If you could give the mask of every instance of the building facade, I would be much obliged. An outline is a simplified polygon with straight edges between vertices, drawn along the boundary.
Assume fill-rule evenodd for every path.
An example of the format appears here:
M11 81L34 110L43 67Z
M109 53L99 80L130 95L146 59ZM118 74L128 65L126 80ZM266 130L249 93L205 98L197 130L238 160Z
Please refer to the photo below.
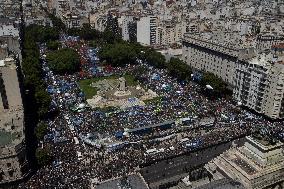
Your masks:
M125 16L125 18L123 18L121 27L122 29L122 39L126 41L129 41L130 39L130 27L129 27L130 25L133 21L133 16Z
M0 60L0 103L0 170L0 188L4 188L20 181L27 176L29 172L29 168L26 156L25 144L24 129L24 113L21 94L20 89L18 77L18 72L17 67L13 58L7 57L4 59Z
M263 114L271 118L275 119L280 118L284 118L283 105L284 101L283 97L284 93L284 63L281 61L277 61L277 59L272 60L272 57L269 57L269 55L263 55L260 57L254 58L253 60L246 62L239 63L235 71L235 75L234 98L243 105L252 109L259 113Z
M200 70L213 73L218 76L231 85L233 85L233 79L235 67L238 60L238 49L222 45L217 44L203 39L195 35L185 34L183 41L183 52L182 59L188 64L194 68Z
M283 69L284 65L282 60L284 49L280 43L281 36L267 39L262 39L263 43L259 42L258 38L256 43L261 50L258 53L257 49L249 47L234 47L230 45L223 44L219 44L215 41L207 40L198 36L199 35L185 34L183 41L183 54L182 59L195 69L207 72L210 72L221 78L233 88L233 96L236 102L249 108L257 112L265 115L273 119L284 118L283 114L284 94L284 71ZM269 52L265 52L268 48L270 46Z
M279 142L274 145L269 144L265 141L260 141L255 139L251 137L246 137L247 140L243 146L239 147L234 146L230 149L219 156L215 158L211 161L205 166L208 171L213 175L214 180L222 179L228 177L236 181L241 183L248 189L260 189L264 188L269 189L284 188L284 161L283 144Z
M278 35L270 34L271 33L267 34L259 35L257 38L257 42L256 49L259 51L270 50L273 45L276 45L284 42L284 35Z
M139 21L137 21L137 42L138 42L145 45L155 45L156 43L157 22L157 17L153 16L149 16L145 17L141 17Z

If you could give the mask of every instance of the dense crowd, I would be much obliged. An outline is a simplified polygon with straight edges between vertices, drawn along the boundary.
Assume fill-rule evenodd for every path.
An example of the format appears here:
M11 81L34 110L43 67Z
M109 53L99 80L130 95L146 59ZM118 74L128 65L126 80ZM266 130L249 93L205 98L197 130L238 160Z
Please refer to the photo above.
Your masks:
M49 127L49 133L44 137L43 146L50 146L52 154L53 163L42 168L26 183L19 188L89 188L91 182L100 181L124 175L139 170L139 165L150 163L157 160L181 154L227 141L247 135L257 127L263 127L270 128L266 132L282 133L283 128L280 122L271 122L240 108L228 99L220 98L209 99L201 93L202 87L193 82L180 82L168 75L166 70L149 67L145 62L123 68L100 69L98 65L95 50L90 50L85 43L77 41L65 41L64 45L75 48L81 57L81 72L73 75L58 76L52 73L44 59L45 49L43 44L40 49L43 60L42 64L45 75L45 81L52 99L51 109L58 109L59 113L56 117L46 121ZM112 74L123 74L128 73L133 75L143 87L154 91L161 97L157 100L151 101L144 106L138 106L110 112L106 112L97 109L93 110L86 105L84 93L79 88L78 81L82 79ZM169 129L163 130L157 128L148 135L131 135L127 137L117 138L117 141L129 142L119 149L110 151L103 147L99 148L84 143L79 136L97 133L113 139L117 131L124 131L125 127L129 129L143 127L171 120L177 120L182 118L190 118L191 122L186 127L181 124L177 124ZM214 118L213 125L203 127L199 124L203 118ZM145 152L150 149L159 149L158 153L149 155ZM77 111L72 111L73 107L77 107ZM136 71L140 69L143 73ZM185 145L194 143L196 145Z

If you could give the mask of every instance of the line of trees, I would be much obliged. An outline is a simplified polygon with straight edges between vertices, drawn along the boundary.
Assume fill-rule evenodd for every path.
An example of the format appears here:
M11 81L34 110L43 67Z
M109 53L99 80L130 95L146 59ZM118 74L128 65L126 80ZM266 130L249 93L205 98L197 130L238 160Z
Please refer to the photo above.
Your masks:
M45 84L43 80L42 70L40 60L40 54L39 49L37 43L40 42L44 42L50 39L54 39L54 40L58 39L58 34L53 28L34 25L32 25L25 28L25 32L23 48L23 55L22 68L24 75L24 83L25 87L29 92L30 96L34 96L36 113L39 118L44 118L47 114L49 110L49 106L51 102L51 98L45 89L46 88Z
M110 44L103 45L100 47L99 56L100 60L104 62L113 66L120 66L122 67L128 64L136 64L139 62L136 60L141 60L154 67L159 68L166 69L171 76L176 78L180 81L186 81L191 80L192 68L187 64L183 61L177 58L171 58L167 63L164 57L161 53L150 47L145 47L137 43L133 43L122 41L118 41ZM217 95L222 96L230 93L227 85L222 79L211 73L207 72L202 72L201 75L202 75L201 79L199 83L205 90L206 85L210 85L214 90L207 91L207 94Z
M192 72L190 66L185 63L181 60L177 58L171 58L169 62L167 62L164 56L159 52L154 49L149 47L145 47L137 43L131 43L123 41L112 44L103 45L100 49L98 56L99 55L100 60L105 61L105 63L109 64L113 66L124 66L128 64L138 64L137 60L141 60L148 63L150 65L157 68L164 68L168 70L171 76L176 77L180 80L186 80L190 79L190 76Z
M24 77L24 86L26 90L25 100L26 124L26 129L28 134L27 143L32 161L33 159L37 160L38 165L43 165L40 163L48 161L42 161L43 156L39 157L36 155L50 154L48 149L44 149L44 153L38 153L39 149L36 151L37 145L37 141L42 140L44 135L48 131L39 120L43 120L48 117L51 102L51 98L47 92L45 83L43 79L43 74L40 59L40 54L39 50L38 43L42 43L51 40L59 40L59 32L54 28L35 25L31 25L24 28L23 44L22 49L22 54L23 58L22 63L22 70ZM44 158L49 161L50 157L49 155Z

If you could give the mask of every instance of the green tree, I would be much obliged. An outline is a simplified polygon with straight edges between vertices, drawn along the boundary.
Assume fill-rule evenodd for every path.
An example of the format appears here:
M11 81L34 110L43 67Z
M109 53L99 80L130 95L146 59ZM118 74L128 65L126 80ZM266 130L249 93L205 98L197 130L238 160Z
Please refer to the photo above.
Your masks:
M114 44L109 44L104 46L100 49L99 56L102 61L105 61L113 66L124 66L127 64L136 64L137 54L136 52L129 43L116 43Z
M181 60L177 58L171 58L169 62L166 65L168 71L171 76L175 77L180 80L185 80L190 79L192 71L189 65L188 65L184 62Z
M80 28L70 28L67 30L67 34L71 36L80 36L80 30L81 32Z
M35 129L35 134L38 140L42 140L47 133L48 132L48 128L47 124L43 122L39 122L37 125L37 127Z
M160 68L164 68L165 66L165 58L161 53L156 51L153 49L148 49L150 50L146 50L146 60L148 63L149 64L155 67Z
M57 50L60 46L60 42L56 41L50 41L52 40L48 41L46 45L49 50Z
M80 63L79 55L78 54L75 50L68 48L64 48L62 49L48 53L46 58L49 66L50 66L51 70L52 70L57 74L71 74L77 71L79 71Z
M51 102L51 98L47 92L47 91L40 87L38 87L35 92L35 99L37 107L37 112L40 118L44 117L49 111L49 110Z
M213 89L214 92L219 94L223 94L227 93L227 85L223 80L212 73L206 72L204 72L201 81L201 85L206 86L206 85L210 85Z
M36 149L36 153L35 153L37 161L40 166L44 166L50 163L52 159L51 153L49 148L47 147L43 148L38 148Z
M58 40L59 38L59 31L52 27L36 25L28 25L30 26L26 27L26 34L25 38L28 39L32 39L37 42L45 42L49 40Z

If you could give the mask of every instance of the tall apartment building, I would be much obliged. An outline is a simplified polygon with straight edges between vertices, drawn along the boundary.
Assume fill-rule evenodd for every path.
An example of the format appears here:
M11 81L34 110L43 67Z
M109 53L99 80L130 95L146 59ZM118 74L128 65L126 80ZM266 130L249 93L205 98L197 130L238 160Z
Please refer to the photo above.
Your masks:
M139 21L137 21L137 42L138 42L145 45L155 45L156 43L157 22L157 17L153 16L149 16L145 17L141 17Z
M274 58L272 54L264 55L266 54L262 54L257 57L247 62L238 63L235 72L235 76L234 97L237 101L259 113L261 113L275 119L280 118L284 118L284 62L276 59L278 58Z
M137 42L137 24L136 20L133 21L128 24L128 26L129 32L128 30L129 36L129 41L133 42Z
M122 39L128 41L130 40L129 32L130 28L129 26L132 21L133 23L133 16L126 16L122 21L122 27L121 25L122 29Z
M0 60L0 188L4 188L18 182L22 179L29 173L29 169L26 157L25 143L24 132L24 113L20 89L19 85L17 67L13 58L8 57Z
M175 43L175 25L171 24L166 24L163 29L163 33L162 42L163 45L167 45Z
M221 44L211 40L207 40L198 36L199 35L185 34L183 41L183 60L196 69L213 73L222 79L233 87L233 96L236 101L249 108L274 119L284 118L284 79L284 62L279 58L283 57L284 45L279 45L280 37L264 39L255 45L264 51L272 48L273 54L271 53L258 53L257 55L255 48L233 46L225 43ZM272 47L274 43L275 48Z
M165 39L163 27L159 26L158 28L157 26L156 35L156 44L159 45L163 45L164 37Z
M176 23L174 20L173 22L169 21L161 21L163 22L157 27L156 34L156 44L158 45L169 46L175 44L181 44L182 34L182 27L181 23Z

